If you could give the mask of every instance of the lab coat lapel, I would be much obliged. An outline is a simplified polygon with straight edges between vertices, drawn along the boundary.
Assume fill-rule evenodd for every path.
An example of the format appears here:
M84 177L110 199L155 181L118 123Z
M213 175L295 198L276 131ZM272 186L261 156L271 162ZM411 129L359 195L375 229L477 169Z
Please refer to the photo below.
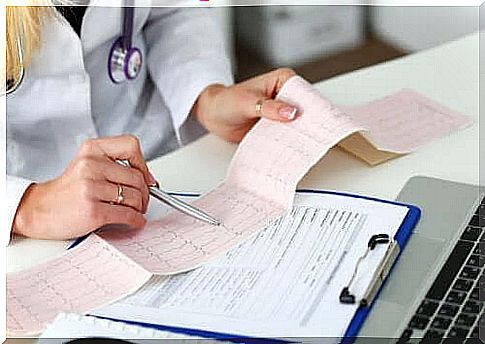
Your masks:
M97 135L91 116L90 93L90 81L84 69L81 47L78 37L66 21L55 19L46 20L43 28L41 45L27 69L24 80L17 91L8 96L7 146L9 151L9 174L24 176L40 181L60 174L77 152L81 143L86 139Z

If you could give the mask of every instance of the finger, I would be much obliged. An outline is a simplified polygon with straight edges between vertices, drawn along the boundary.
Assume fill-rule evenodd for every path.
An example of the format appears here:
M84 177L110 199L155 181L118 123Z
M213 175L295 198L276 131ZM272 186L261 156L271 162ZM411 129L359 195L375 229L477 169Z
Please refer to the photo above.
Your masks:
M142 205L142 210L145 212L148 206L149 196L149 190L143 175L139 170L131 167L126 167L119 164L110 160L104 160L101 164L101 172L103 175L103 179L114 184L119 184L136 189L141 193Z
M296 75L296 72L291 69L287 68L280 68L268 73L268 78L265 78L265 84L266 94L269 94L271 98L274 98L280 91L285 83L291 78Z
M261 107L257 114L262 117L277 121L288 122L294 120L296 117L298 112L297 108L284 102L269 99L261 102Z
M124 199L121 205L129 207L141 213L146 213L145 202L144 202L142 193L138 190L134 188L127 186L121 186ZM113 183L105 182L96 182L97 196L97 200L103 202L109 203L112 202L116 202L118 194L118 185Z
M107 156L113 160L128 160L132 168L136 168L143 174L146 184L154 184L155 182L150 174L142 153L139 141L135 136L128 135L113 137L103 138L86 141L85 146L86 144L88 150L97 151Z
M287 68L280 68L270 72L260 75L248 80L244 81L241 85L250 85L251 89L258 90L268 98L274 98L279 92L285 83L292 77L297 74L291 69Z
M126 225L134 229L141 229L146 225L146 220L142 214L128 207L117 205L113 205L105 203L99 203L99 215L98 219L99 223L98 226L100 227L105 225L114 224L119 224Z

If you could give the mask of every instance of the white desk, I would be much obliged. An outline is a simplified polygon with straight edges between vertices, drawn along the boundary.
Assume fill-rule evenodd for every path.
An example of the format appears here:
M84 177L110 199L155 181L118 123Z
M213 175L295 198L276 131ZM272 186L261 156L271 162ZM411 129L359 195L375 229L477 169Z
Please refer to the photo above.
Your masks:
M381 97L403 88L412 88L425 95L452 108L472 116L478 120L479 104L479 86L478 33L437 48L335 78L318 84L319 90L337 104L355 105ZM477 184L479 180L479 144L478 123L471 128L436 141L417 152L373 168L338 149L332 151L300 182L300 187L343 191L390 199L394 199L407 180L413 175L424 175ZM173 153L150 163L150 169L168 191L205 192L221 181L236 147L210 135ZM21 240L13 243L7 250L7 271L15 271L46 260L64 252L64 243Z

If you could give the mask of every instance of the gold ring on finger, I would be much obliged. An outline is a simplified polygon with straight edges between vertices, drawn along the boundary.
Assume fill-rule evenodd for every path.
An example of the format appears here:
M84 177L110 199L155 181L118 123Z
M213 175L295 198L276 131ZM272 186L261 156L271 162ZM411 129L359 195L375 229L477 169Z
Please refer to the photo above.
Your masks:
M256 104L256 114L260 117L262 117L263 104L264 100L262 99L260 99Z
M116 205L122 205L124 201L123 185L119 184L116 186L118 187L118 191L117 196L115 202Z

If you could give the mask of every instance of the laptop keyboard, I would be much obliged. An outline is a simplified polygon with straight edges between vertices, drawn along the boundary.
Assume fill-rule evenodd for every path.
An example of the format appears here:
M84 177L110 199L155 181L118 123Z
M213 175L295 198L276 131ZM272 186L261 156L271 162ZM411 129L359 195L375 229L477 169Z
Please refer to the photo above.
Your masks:
M417 342L413 338L422 338L421 343L439 343L446 338L455 338L460 343L478 343L479 331L485 331L484 303L485 299L485 279L484 275L485 255L485 198L484 198L451 253L421 304L397 343Z

